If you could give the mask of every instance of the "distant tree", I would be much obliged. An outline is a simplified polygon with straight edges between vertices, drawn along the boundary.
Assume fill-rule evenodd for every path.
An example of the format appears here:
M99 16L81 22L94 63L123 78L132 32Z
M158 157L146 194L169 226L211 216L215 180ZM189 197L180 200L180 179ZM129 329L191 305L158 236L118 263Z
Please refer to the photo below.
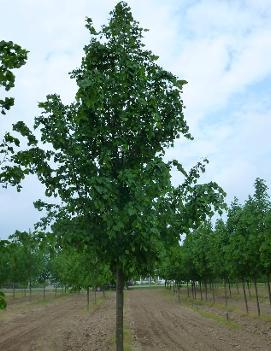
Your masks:
M5 300L5 295L1 290L0 293L0 310L3 309L5 309L7 305L6 298Z
M12 245L16 245L20 251L21 263L19 266L18 281L20 281L20 277L24 279L28 284L29 288L30 298L31 300L32 292L32 288L33 282L37 280L42 266L42 258L41 254L39 250L38 242L34 234L30 232L25 232L27 231L22 232L17 230L14 234L9 237ZM15 255L15 260L18 259L18 255Z

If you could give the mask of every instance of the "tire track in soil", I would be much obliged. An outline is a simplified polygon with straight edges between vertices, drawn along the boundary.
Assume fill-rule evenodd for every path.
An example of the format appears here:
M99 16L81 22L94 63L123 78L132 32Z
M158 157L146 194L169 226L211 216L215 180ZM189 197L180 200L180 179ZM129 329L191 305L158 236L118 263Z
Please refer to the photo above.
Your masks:
M152 289L137 289L128 291L127 306L127 314L134 336L136 350L153 351L161 350L166 351L226 351L235 350L250 351L254 350L271 351L270 340L260 337L256 334L251 334L250 330L243 328L235 330L218 324L216 321L203 317L196 312L173 301L172 297L163 295L165 294L160 290Z

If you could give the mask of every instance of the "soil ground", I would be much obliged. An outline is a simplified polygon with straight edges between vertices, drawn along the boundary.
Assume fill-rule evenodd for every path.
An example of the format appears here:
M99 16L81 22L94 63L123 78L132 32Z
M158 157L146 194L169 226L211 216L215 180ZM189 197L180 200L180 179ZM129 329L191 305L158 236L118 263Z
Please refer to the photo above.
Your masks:
M214 350L221 351L241 350L245 351L256 350L271 351L271 318L257 318L251 315L247 317L238 310L230 310L230 321L226 321L224 313L219 304L213 305L198 301L192 303L181 295L181 304L177 296L164 289L132 289L125 292L126 303L125 308L125 323L130 339L131 347L127 346L127 350L145 351L178 351L210 351ZM30 302L27 297L18 297L9 301L8 310L0 312L0 351L106 351L113 350L115 313L114 293L107 293L105 299L99 293L96 307L91 303L89 313L86 308L86 294L63 295L56 298L52 294L47 296L44 301L41 296L33 296Z
M6 311L0 312L0 351L7 351L86 351L91 350L95 351L108 350L112 350L112 337L114 329L114 307L113 294L108 294L104 300L102 296L98 297L96 305L91 304L89 313L86 307L86 294L62 296L55 298L51 296L44 300L34 295L30 303L27 298L17 298L10 302Z
M249 317L231 314L231 320L227 322L224 316L214 313L215 306L211 312L209 306L207 312L204 305L195 306L189 306L178 303L178 299L167 291L154 289L147 289L145 290L130 290L128 297L128 311L131 327L133 331L136 350L153 351L163 350L178 351L190 351L194 350L205 351L221 351L240 350L247 351L258 350L271 351L271 322Z

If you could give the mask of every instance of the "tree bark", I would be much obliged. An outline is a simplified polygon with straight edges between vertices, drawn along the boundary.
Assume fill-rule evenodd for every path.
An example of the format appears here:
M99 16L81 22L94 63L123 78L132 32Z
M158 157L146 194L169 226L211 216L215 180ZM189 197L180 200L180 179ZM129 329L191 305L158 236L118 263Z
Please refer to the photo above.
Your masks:
M250 284L248 280L247 281L247 286L249 297L251 298Z
M43 299L45 299L45 294L46 284L44 282L43 291Z
M89 312L90 298L90 291L88 290L90 290L88 286L87 288L87 309Z
M267 284L268 290L269 302L271 306L271 291L270 282L270 278L268 274L267 276Z
M205 292L205 298L206 302L208 298L207 283L206 280L205 282L204 280Z
M257 307L257 311L259 317L261 313L260 311L260 307L258 294L257 281L255 277L254 280L254 284L256 297Z
M178 284L178 300L179 304L181 299L180 298L180 286Z
M123 346L123 312L124 298L123 294L124 286L124 275L122 270L118 267L117 266L116 275L116 351L124 351Z
M94 290L94 303L96 306L96 293L97 289L95 285ZM123 287L124 289L124 286Z
M232 297L231 284L229 278L228 280L228 284L230 299Z
M240 294L239 290L239 286L237 281L236 283L236 287L238 296Z
M191 291L192 297L194 300L194 281L192 281L191 286Z
M31 301L32 297L32 282L30 279L29 284L29 298Z
M187 297L189 297L190 296L189 291L188 280L187 282Z
M245 283L243 279L242 283L244 298L246 310L247 315L248 313L248 305L246 292L245 287Z
M215 293L214 284L212 281L211 285L212 289L213 303L215 303Z
M226 317L227 321L229 319L228 306L228 297L227 293L226 280L224 280L224 291L225 305L226 313Z
M202 289L202 283L200 280L199 284L200 288L200 292L201 300L203 300Z

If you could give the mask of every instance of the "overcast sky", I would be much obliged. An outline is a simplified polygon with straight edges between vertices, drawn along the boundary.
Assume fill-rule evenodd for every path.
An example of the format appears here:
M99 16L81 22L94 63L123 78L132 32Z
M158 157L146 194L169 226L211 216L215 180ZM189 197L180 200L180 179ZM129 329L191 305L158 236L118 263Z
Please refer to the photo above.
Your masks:
M229 203L235 195L243 202L253 190L253 183L256 177L263 177L271 188L271 168L270 164L271 146L271 0L132 0L127 2L131 7L135 18L144 27L150 30L146 33L145 42L154 53L160 56L160 64L189 83L184 88L183 100L186 107L185 116L195 140L190 142L178 141L175 147L168 152L168 157L177 159L188 168L206 156L210 161L203 181L215 180L227 191ZM88 43L89 37L84 25L85 16L91 17L97 27L107 22L109 12L117 2L112 0L91 1L87 0L0 0L0 39L12 40L30 51L27 64L16 73L16 87L12 92L16 99L15 105L5 118L0 119L0 135L19 119L31 124L38 113L37 103L44 100L48 93L58 93L66 103L72 101L76 87L73 81L69 79L68 72L80 65L83 46ZM39 217L32 204L34 200L43 196L42 188L35 179L31 178L24 182L24 187L21 193L17 193L14 189L0 190L0 238L5 238L16 230L28 230Z

